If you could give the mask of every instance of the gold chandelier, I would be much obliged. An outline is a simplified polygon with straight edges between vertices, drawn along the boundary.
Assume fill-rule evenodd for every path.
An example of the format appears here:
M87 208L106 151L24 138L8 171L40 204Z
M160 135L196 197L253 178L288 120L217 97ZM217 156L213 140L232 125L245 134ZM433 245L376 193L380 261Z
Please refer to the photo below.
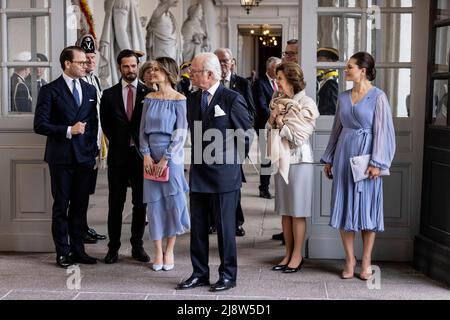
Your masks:
M261 32L258 38L259 38L259 40L263 46L272 47L276 47L278 44L276 37L270 35L270 25L266 24L265 24L261 26Z

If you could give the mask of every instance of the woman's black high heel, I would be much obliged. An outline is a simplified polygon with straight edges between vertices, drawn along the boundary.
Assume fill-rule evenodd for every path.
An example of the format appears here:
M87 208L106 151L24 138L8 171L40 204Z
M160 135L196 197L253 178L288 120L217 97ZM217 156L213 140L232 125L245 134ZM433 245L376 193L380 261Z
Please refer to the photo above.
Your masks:
M271 270L276 271L284 271L287 267L287 265L280 265L282 264L274 266L271 269Z
M300 268L301 270L303 263L304 265L304 258L302 258L302 260L299 265L295 268L291 268L287 266L286 267L282 272L285 273L294 273L298 271L300 271Z

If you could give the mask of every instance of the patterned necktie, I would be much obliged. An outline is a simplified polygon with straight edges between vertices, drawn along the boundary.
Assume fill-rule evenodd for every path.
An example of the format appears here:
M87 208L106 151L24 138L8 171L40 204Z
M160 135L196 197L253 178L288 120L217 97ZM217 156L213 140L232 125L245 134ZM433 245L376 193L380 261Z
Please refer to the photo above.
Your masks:
M79 93L76 86L76 80L73 80L73 96L76 103L77 107L80 107L81 101L80 103L80 98Z
M272 83L272 87L274 91L274 92L278 91L278 88L275 80L272 79L271 81Z
M209 92L207 91L203 91L202 93L201 102L201 106L202 114L204 114L208 106L208 100Z
M128 87L127 101L126 110L128 119L130 122L132 117L133 111L133 94L132 85L130 84L126 87Z

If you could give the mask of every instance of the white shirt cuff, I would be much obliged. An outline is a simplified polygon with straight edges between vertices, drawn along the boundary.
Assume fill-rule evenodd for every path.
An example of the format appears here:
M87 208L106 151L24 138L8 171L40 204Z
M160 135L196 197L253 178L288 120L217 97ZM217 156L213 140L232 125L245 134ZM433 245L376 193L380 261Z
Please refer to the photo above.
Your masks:
M71 130L72 126L70 126L67 128L66 137L67 139L71 139L72 137Z

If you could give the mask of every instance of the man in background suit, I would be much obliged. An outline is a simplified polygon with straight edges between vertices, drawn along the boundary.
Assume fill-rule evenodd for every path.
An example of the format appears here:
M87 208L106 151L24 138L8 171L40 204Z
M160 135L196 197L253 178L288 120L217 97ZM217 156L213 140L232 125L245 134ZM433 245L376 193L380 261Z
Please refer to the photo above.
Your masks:
M40 90L43 86L47 84L47 81L42 77L44 77L46 68L41 67L37 67L32 69L36 70L35 71L36 77L36 81L37 93L39 94ZM36 53L36 57L38 62L48 62L48 59L44 54L40 53ZM32 77L31 72L26 79L25 78L27 85L31 90L32 88Z
M86 75L81 79L97 88L96 89L97 97L97 112L100 112L99 108L102 95L102 90L100 84L100 79L94 73L96 66L96 50L95 41L92 35L88 34L84 34L77 42L77 45L83 49L86 55ZM90 183L88 187L91 195L95 193L96 185L97 181L98 169L106 167L106 155L107 153L106 140L100 127L100 119L99 122L99 128L97 136L98 155L96 159L96 164L92 172L92 175ZM105 235L97 233L95 229L89 227L87 219L85 225L85 230L84 243L97 243L97 241L106 239Z
M220 82L221 76L220 65L216 56L211 53L203 53L196 56L192 62L191 71L191 78L193 82L200 90L190 95L187 102L188 108L188 121L191 132L192 144L190 179L191 240L190 245L191 259L193 267L193 273L188 279L178 284L177 289L190 289L195 287L209 285L210 274L208 265L209 247L208 228L209 213L213 212L216 220L218 237L218 246L221 263L219 269L219 280L211 286L210 291L216 292L226 290L236 286L237 266L237 258L235 232L236 209L242 184L242 176L240 164L248 152L249 144L244 132L251 128L252 122L247 110L245 102L241 95L224 87ZM211 151L211 159L207 159L204 151L211 148L210 143L202 140L206 133L221 133L215 136L214 145L219 144L220 146ZM243 134L235 136L235 131L240 129ZM232 154L233 159L229 159Z
M251 121L253 122L256 114L250 83L248 80L233 73L232 74L233 59L231 51L229 48L219 48L214 52L218 58L220 63L222 75L221 83L227 88L239 93L243 96L246 102L247 111L251 117ZM243 225L245 220L241 204L241 196L239 193L239 200L236 212L236 236L244 236L245 232ZM245 176L241 167L243 182L246 182ZM212 219L211 227L214 229L214 220Z
M31 68L22 66L18 66L14 68L14 72L10 79L10 90L11 104L10 108L11 112L32 112L32 99L31 88L28 83L27 79L31 72ZM27 51L22 51L12 58L14 62L31 62L31 53Z
M261 155L261 170L260 175L259 196L263 198L269 199L273 198L269 191L270 177L271 173L270 168L271 167L270 160L265 158L267 142L265 131L260 132L260 130L264 130L267 122L270 116L270 110L269 106L273 95L278 89L276 82L276 66L281 63L281 59L276 57L270 57L266 63L266 74L254 81L253 92L256 108L256 112L255 129L258 135Z
M110 264L118 262L118 252L121 245L121 239L122 215L126 199L127 187L130 183L132 191L132 216L131 233L132 257L141 262L148 262L150 258L143 249L143 238L145 226L146 206L143 202L143 158L139 151L139 132L144 98L151 90L139 82L138 75L139 56L135 51L126 49L120 52L117 61L122 78L119 83L103 92L100 107L101 122L103 131L109 142L108 163L109 204L108 221L109 249L104 259L105 263Z
M86 187L89 181L97 152L96 143L98 124L98 118L96 106L97 100L96 92L94 87L79 79L85 75L86 56L81 48L74 46L63 49L60 59L63 75L56 80L41 88L36 107L34 122L34 131L38 134L47 136L47 141L45 153L45 161L49 164L52 194L54 200L52 212L52 233L57 255L56 261L58 265L65 268L76 262L88 264L96 264L96 259L87 255L84 250L83 237L83 224L86 218L89 199L89 191Z

